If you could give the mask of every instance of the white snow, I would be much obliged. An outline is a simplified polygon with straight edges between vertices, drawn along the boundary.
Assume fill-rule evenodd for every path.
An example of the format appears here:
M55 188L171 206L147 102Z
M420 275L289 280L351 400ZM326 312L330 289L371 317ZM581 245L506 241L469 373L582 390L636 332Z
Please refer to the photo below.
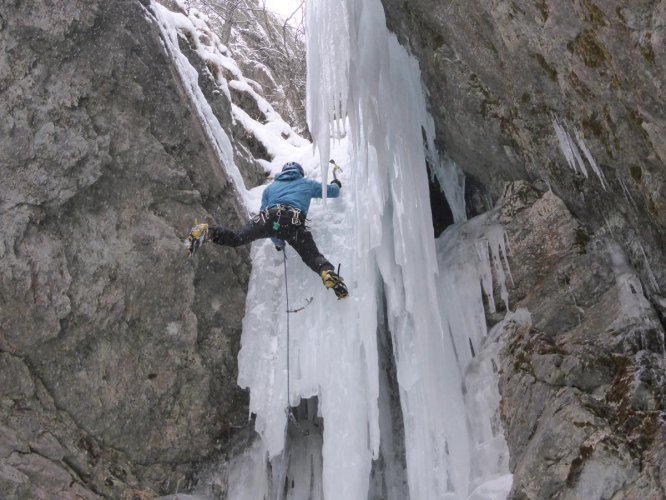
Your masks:
M157 24L162 34L166 49L172 59L181 79L185 91L189 96L199 118L202 127L208 136L220 163L233 183L240 199L245 207L249 206L248 194L241 174L234 161L232 144L228 136L215 116L198 83L199 74L180 50L178 40L180 33L188 32L192 34L191 39L196 43L198 50L202 50L192 19L196 18L173 12L152 0L151 6L156 18Z

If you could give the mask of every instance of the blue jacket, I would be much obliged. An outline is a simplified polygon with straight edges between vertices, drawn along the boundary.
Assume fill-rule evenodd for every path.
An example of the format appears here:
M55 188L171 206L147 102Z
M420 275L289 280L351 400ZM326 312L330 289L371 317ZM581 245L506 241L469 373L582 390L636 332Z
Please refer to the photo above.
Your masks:
M299 172L293 170L280 173L275 178L274 182L269 185L263 192L262 198L261 211L280 204L290 205L301 210L305 216L309 209L311 198L322 198L322 185L320 182L302 177ZM329 184L327 187L327 196L331 198L339 197L340 189L336 184Z

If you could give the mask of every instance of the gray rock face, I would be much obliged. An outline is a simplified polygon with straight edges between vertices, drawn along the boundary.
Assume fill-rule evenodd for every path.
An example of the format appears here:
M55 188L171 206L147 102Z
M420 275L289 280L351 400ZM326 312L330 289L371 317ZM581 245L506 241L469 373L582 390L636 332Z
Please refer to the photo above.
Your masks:
M389 26L419 60L440 145L472 179L481 182L496 200L502 195L504 182L522 179L550 186L589 231L602 225L611 226L625 245L641 240L662 289L666 288L666 235L666 158L664 150L666 131L666 99L662 90L666 81L666 5L663 1L631 2L518 1L509 3L483 0L440 2L432 0L383 0ZM581 152L589 177L573 172L560 149L552 120L559 119L576 143L576 129L609 184L606 190Z
M0 26L0 177L0 360L0 489L2 498L119 497L147 489L160 493L183 490L198 462L223 449L233 430L247 424L247 396L236 387L236 362L250 262L247 248L206 248L206 260L189 259L181 242L196 217L210 216L220 223L238 226L243 217L235 195L186 100L154 26L148 22L147 1L72 1L64 2L3 2ZM264 176L246 156L246 181L256 183ZM218 101L216 109L223 126L230 126L229 104Z
M666 426L662 417L666 407L665 332L656 312L645 297L638 277L626 261L621 247L607 236L581 241L581 225L553 192L538 193L525 182L511 184L505 193L501 218L506 225L511 251L512 276L516 284L509 298L516 308L527 308L531 313L531 321L510 321L504 332L505 346L502 357L500 387L502 395L501 410L511 454L511 469L514 474L514 485L510 498L663 498L666 493Z

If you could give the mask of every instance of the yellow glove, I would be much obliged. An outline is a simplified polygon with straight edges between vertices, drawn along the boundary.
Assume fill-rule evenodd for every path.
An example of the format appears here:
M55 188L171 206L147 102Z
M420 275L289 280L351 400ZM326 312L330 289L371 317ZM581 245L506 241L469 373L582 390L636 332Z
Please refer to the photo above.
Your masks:
M208 225L207 223L201 223L194 226L191 231L189 235L187 240L189 244L188 248L190 257L196 252L207 239Z
M208 229L208 224L206 223L200 223L193 227L189 235L190 239L197 239L201 238L201 236L206 234Z

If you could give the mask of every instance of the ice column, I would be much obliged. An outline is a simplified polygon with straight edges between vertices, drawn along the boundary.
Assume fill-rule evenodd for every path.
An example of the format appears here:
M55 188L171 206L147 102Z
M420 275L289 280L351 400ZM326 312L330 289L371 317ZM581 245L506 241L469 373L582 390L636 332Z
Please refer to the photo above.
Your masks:
M305 313L290 316L290 341L286 337L282 258L268 242L253 245L253 272L247 299L239 364L239 385L250 388L250 406L262 444L243 466L256 469L233 476L253 481L246 491L276 490L266 478L266 456L274 467L285 445L286 407L298 405L301 399L317 396L323 425L321 490L325 499L367 500L372 460L378 458L379 442L378 316L385 311L393 347L404 427L409 497L415 499L462 499L498 471L486 463L472 471L472 464L479 461L471 443L489 441L489 433L470 432L463 387L465 370L472 357L470 346L479 353L486 335L482 293L494 301L492 275L501 280L500 300L508 300L504 282L506 251L503 232L493 224L467 225L466 237L455 231L436 244L433 235L426 161L431 164L443 183L456 221L465 220L462 177L454 163L440 161L434 143L434 124L427 110L418 64L388 31L380 0L313 0L308 3L308 116L324 179L332 149L345 170L343 197L328 201L328 208L314 203L310 212L316 241L333 262L341 262L351 293L347 300L340 302L321 286L321 281L287 248L289 292L294 301L315 297ZM292 453L299 453L290 441L286 447L290 470L308 470ZM340 138L345 127L350 150L342 156L339 142L330 143L331 137ZM299 483L289 495L310 489L317 482ZM286 350L290 350L290 383L287 391ZM488 409L492 403L474 406Z
M440 313L436 282L438 270L430 210L425 151L435 152L433 120L427 112L418 64L387 30L381 1L328 0L308 2L308 110L311 130L323 165L328 161L330 119L341 109L347 110L352 147L352 183L353 212L349 214L348 225L355 230L354 269L358 274L360 288L353 293L368 296L383 283L386 296L389 327L392 334L404 423L410 497L421 499L465 498L468 486L469 470L469 443L462 390L462 377L456 357L454 344ZM457 221L465 219L461 196L448 198ZM463 191L459 176L452 176L447 183L453 193ZM324 449L324 486L326 495L327 457ZM376 307L361 312L376 315Z

